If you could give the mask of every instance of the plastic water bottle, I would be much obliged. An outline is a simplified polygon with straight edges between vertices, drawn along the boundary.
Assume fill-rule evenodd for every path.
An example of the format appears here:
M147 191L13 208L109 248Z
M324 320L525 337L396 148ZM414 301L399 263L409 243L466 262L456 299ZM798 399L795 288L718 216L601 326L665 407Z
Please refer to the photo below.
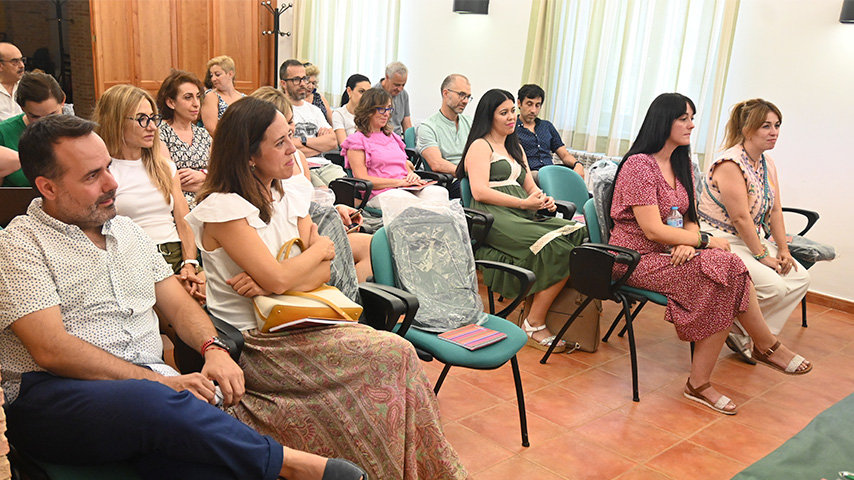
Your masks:
M666 225L677 228L683 228L683 217L679 212L677 206L672 206L671 210L666 219Z

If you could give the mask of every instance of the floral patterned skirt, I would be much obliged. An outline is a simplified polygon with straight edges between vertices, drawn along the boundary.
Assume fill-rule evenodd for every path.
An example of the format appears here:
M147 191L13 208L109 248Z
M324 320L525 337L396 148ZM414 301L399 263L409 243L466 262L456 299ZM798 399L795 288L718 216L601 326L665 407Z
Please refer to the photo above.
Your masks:
M229 413L263 434L270 435L286 446L328 457L346 458L359 465L374 479L462 479L468 476L455 451L445 438L439 418L438 403L412 346L398 335L354 324L303 329L283 334L263 334L254 329L244 333L245 345L240 362L245 374L246 395Z

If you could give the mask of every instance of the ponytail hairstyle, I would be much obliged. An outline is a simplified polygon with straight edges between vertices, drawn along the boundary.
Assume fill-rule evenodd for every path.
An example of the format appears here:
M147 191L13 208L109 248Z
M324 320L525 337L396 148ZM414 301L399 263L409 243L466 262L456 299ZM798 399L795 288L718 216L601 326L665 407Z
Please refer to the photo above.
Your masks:
M355 89L357 84L363 82L368 82L370 85L370 80L365 76L361 74L352 74L348 79L346 83L346 87L344 92L343 92L340 106L345 106L349 102L350 98L347 89L351 90Z
M615 175L610 194L605 197L609 198L607 215L609 231L613 226L613 220L610 216L610 206L613 200L613 189L622 168L628 158L634 155L643 153L651 155L662 150L670 136L673 123L680 117L688 112L688 106L696 114L696 108L693 102L687 97L678 93L665 93L660 95L651 103L635 140L621 162ZM686 218L690 221L698 223L698 219L692 174L693 169L690 151L690 144L676 147L671 155L670 161L677 181L682 184L688 194L689 202Z
M733 106L725 130L725 138L723 144L723 149L725 150L744 142L746 138L759 129L765 121L769 112L773 112L777 115L780 122L782 122L782 115L779 109L772 103L760 98L757 98L741 102Z
M486 136L492 129L495 112L499 106L508 100L515 106L515 99L509 91L498 89L491 89L484 94L479 101L473 118L470 132L460 161L455 172L456 178L461 179L466 178L465 159L471 145L477 140ZM505 137L504 146L510 156L525 169L526 167L524 156L518 137L515 131Z
M92 118L98 125L96 132L103 140L112 158L119 158L125 142L124 135L124 126L129 118L135 117L136 110L142 100L146 100L151 106L153 115L158 115L158 110L155 100L147 91L132 85L124 85L112 86L104 92L98 101ZM157 189L163 196L168 205L171 201L173 179L168 161L159 154L160 143L159 128L155 131L154 144L149 148L143 148L141 161L149 178Z

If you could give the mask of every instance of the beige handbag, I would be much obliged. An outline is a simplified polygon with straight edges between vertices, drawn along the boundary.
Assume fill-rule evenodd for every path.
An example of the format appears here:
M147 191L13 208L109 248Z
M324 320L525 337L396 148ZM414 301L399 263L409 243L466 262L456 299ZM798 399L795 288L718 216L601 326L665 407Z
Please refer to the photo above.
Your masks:
M592 353L597 351L600 340L600 317L602 309L601 299L593 299L574 321L562 338L567 344L567 352L574 343L578 343L578 350ZM557 334L568 319L586 298L576 290L567 286L561 292L553 302L547 315L546 322L547 327L552 334ZM525 312L530 311L533 294L527 298L523 312L519 322L521 322Z
M362 313L362 307L351 300L335 287L324 284L309 292L301 292L289 291L279 295L274 294L254 297L253 301L258 329L262 332L279 331L291 328L297 328L325 324L356 322ZM282 245L277 257L277 262L288 257L293 246L297 245L302 252L305 248L303 242L298 236Z

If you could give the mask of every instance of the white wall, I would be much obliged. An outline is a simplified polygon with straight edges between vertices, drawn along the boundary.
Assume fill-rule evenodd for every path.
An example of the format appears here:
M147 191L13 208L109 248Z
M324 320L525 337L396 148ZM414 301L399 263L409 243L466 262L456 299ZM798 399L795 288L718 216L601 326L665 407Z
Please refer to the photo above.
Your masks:
M441 101L440 84L449 73L461 73L469 78L476 101L469 104L465 113L473 116L478 97L491 88L503 88L515 94L520 86L532 0L490 0L489 15L464 15L451 12L453 0L403 0L401 5L399 59L411 70L406 88L410 95L410 105L413 122L418 123L438 111Z
M842 0L741 0L724 102L726 108L744 99L761 97L775 103L784 115L779 142L770 154L776 161L781 184L783 205L800 207L818 211L822 216L808 237L837 247L838 259L817 264L810 270L813 291L854 301L854 289L851 275L854 268L854 148L854 25L838 23ZM788 231L794 230L795 223L787 217ZM724 118L720 125L718 139L722 138Z

